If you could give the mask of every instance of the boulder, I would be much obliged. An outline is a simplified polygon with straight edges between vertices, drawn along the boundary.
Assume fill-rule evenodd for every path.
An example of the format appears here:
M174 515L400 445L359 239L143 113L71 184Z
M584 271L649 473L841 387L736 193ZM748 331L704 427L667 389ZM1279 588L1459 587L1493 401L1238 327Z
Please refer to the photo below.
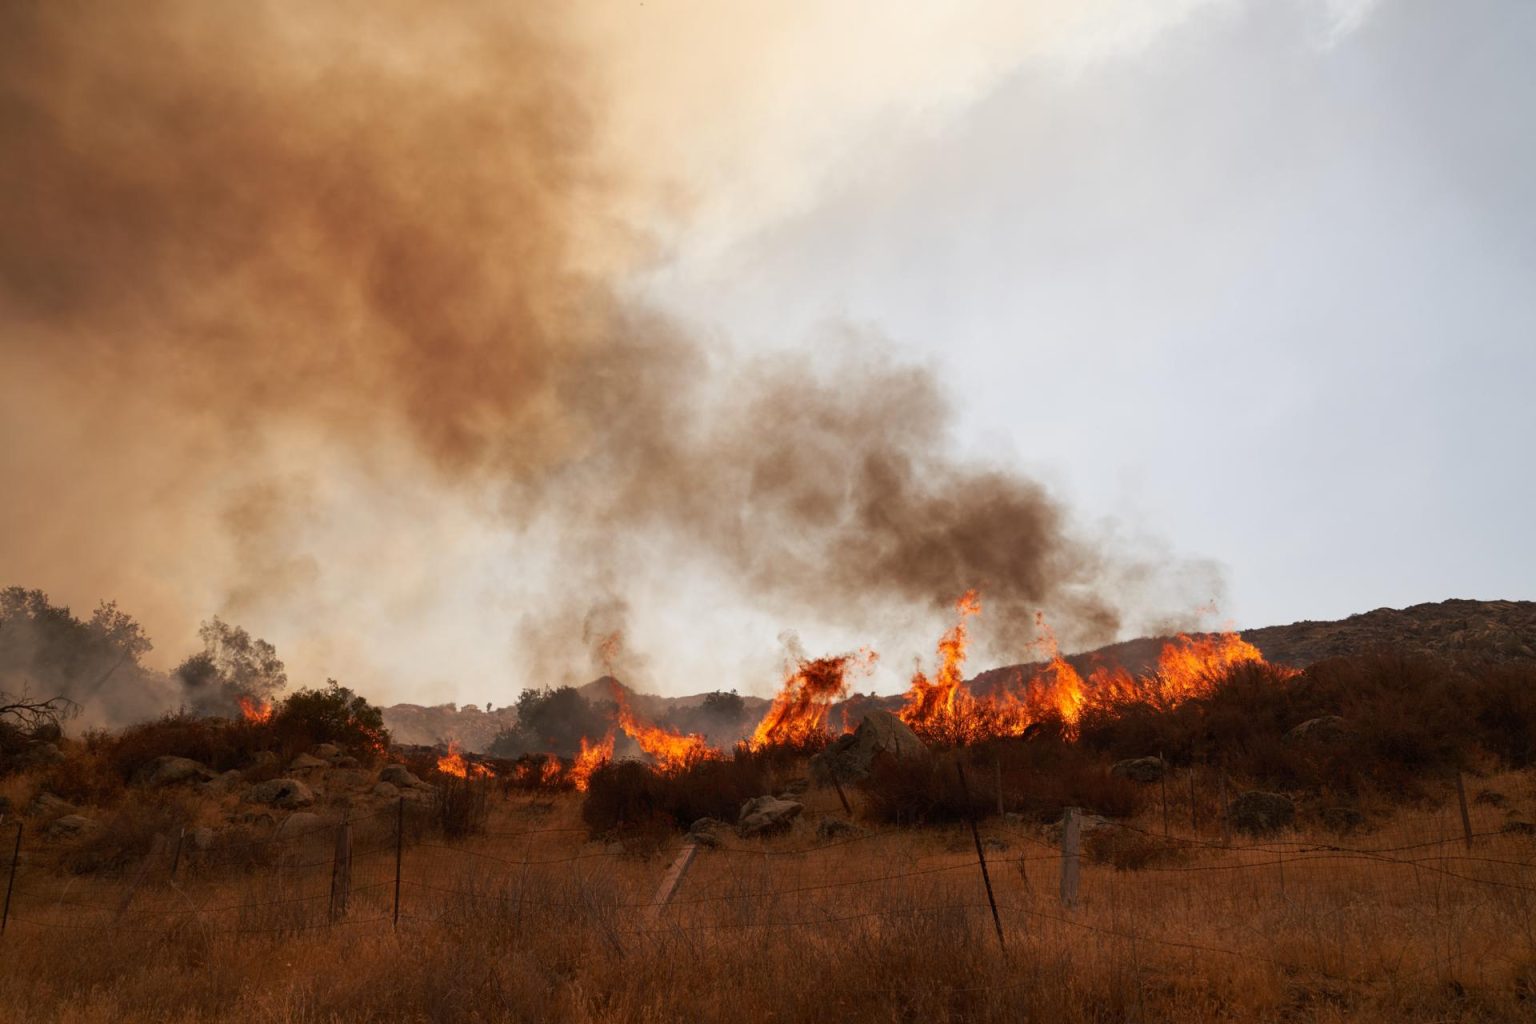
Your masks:
M1338 744L1348 739L1348 728L1344 718L1337 716L1322 716L1302 722L1291 729L1284 736L1284 742L1294 745L1329 746Z
M398 799L400 792L399 788L394 784L387 782L379 782L371 789L371 795L377 798L392 800Z
M331 760L332 765L339 768L355 769L361 767L361 762L355 757L348 755L341 755Z
M56 744L49 742L34 743L26 752L25 760L28 765L36 767L53 765L62 762L66 757Z
M1259 791L1248 791L1239 795L1232 803L1228 812L1228 819L1234 828L1251 835L1260 836L1276 832L1292 823L1295 816L1295 806L1289 798L1282 794Z
M50 793L40 791L33 800L30 807L32 813L43 816L74 813L75 809L74 805Z
M272 838L277 841L288 841L318 834L321 830L322 822L320 815L305 811L298 811L287 816L278 826Z
M744 803L739 814L737 826L739 833L744 836L766 835L789 830L794 819L803 811L803 805L797 802L781 800L773 796L760 796Z
M819 781L856 781L867 777L876 758L883 756L903 760L928 757L928 749L910 728L896 715L888 711L878 709L867 713L854 733L841 736L823 752L810 759L811 775Z
M308 754L301 754L293 759L289 766L289 771L303 771L326 768L330 766L330 762Z
M823 816L818 823L816 830L817 837L824 841L829 841L846 838L853 838L865 834L865 830L854 824L844 819L827 816Z
M379 775L379 781L390 783L403 789L417 789L430 788L428 784L419 779L402 764L394 763L384 766Z
M57 819L48 826L46 834L50 838L59 839L76 837L92 830L96 827L96 823L93 819L77 814L68 814Z
M1147 784L1159 782L1164 776L1167 767L1161 758L1149 756L1119 761L1112 765L1110 771L1111 776L1125 778L1138 783Z
M717 848L722 844L718 832L726 827L725 823L715 819L706 817L695 820L691 826L686 840L704 848Z
M314 794L306 784L296 779L280 778L258 783L248 789L244 798L245 802L262 804L289 809L308 806L314 802Z
M234 768L217 776L202 784L201 788L204 793L213 796L221 796L234 791L237 786L243 781L243 773Z
M321 743L315 745L310 749L309 754L317 758L332 761L341 754L341 750L337 745L330 743Z
M327 785L330 790L348 790L359 791L371 788L374 782L371 772L354 769L333 769L327 776Z
M166 755L154 759L139 769L133 777L134 784L152 787L160 787L194 781L202 782L214 778L215 772L199 762L188 758L171 755Z
M279 757L274 751L259 751L252 756L251 762L254 767L263 767L261 768L276 766L279 762Z

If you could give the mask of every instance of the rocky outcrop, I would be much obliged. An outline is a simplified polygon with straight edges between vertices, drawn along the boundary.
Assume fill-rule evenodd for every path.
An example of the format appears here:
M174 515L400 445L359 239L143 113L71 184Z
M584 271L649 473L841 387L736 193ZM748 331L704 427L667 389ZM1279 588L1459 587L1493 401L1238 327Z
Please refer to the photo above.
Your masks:
M46 833L49 838L58 839L73 838L87 833L94 830L98 826L95 820L79 814L67 814L51 822L47 828Z
M328 768L330 763L326 760L307 754L299 754L289 765L289 771L305 771Z
M288 778L280 778L257 783L249 788L244 797L245 802L261 804L288 809L310 806L314 801L314 794L304 782Z
M379 774L379 781L389 783L401 789L430 789L430 785L419 779L402 764L393 763L385 766Z
M205 782L215 777L215 773L206 766L197 761L183 757L168 755L155 758L136 772L133 779L134 784L153 788L189 782Z
M737 828L742 836L757 836L786 831L803 810L803 805L797 802L782 800L773 796L760 796L744 803L739 814Z
M903 760L929 757L928 749L910 728L893 713L878 709L866 713L855 732L840 737L824 751L810 759L811 776L821 781L856 781L867 777L876 758L887 757Z

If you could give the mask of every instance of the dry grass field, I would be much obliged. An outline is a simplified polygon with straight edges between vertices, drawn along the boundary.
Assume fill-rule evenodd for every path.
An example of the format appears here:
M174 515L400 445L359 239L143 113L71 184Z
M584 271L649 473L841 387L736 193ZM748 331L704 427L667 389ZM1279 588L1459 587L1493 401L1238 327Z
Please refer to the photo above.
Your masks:
M412 805L401 834L399 922L395 924L396 804L359 799L350 808L352 857L347 914L331 917L338 808L295 837L177 855L168 841L122 872L72 875L62 867L70 844L26 833L0 958L0 1019L37 1022L624 1021L1467 1021L1536 1019L1536 839L1508 823L1536 818L1536 789L1529 773L1475 779L1470 851L1450 787L1418 806L1381 812L1364 832L1346 837L1292 832L1225 844L1219 830L1174 820L1165 839L1160 810L1086 835L1077 905L1061 903L1059 828L991 817L980 826L1004 937L996 936L969 828L867 828L826 839L817 834L820 821L845 817L833 791L812 789L792 831L763 841L721 832L719 846L699 849L666 908L653 903L682 837L648 832L624 843L588 841L577 795L495 794L485 834L449 842ZM13 803L25 794L25 777L5 781Z

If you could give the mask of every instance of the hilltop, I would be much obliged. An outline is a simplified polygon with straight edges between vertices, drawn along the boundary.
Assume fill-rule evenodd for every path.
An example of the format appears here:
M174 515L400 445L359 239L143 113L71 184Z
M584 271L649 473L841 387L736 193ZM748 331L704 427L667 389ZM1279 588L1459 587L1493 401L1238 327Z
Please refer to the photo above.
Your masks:
M1399 609L1382 608L1331 621L1303 621L1239 631L1242 638L1255 645L1269 661L1301 668L1326 659L1364 653L1387 646L1408 653L1455 657L1471 656L1494 661L1536 661L1536 601L1451 599ZM471 751L486 750L498 732L516 724L516 710L509 705L488 713L474 705L425 707L401 703L384 709L385 722L399 742L431 745L452 740ZM1066 660L1084 674L1099 666L1120 666L1134 673L1151 669L1169 636L1138 638L1067 656ZM672 721L703 703L705 693L671 697L639 693L624 687L634 708L652 720ZM995 667L979 673L968 682L975 693L984 694L1012 679L1032 676L1044 663L1036 662ZM577 688L584 698L596 702L611 700L614 680L605 676ZM743 697L744 723L759 719L771 702L760 697ZM901 705L900 696L877 697L855 696L861 707Z

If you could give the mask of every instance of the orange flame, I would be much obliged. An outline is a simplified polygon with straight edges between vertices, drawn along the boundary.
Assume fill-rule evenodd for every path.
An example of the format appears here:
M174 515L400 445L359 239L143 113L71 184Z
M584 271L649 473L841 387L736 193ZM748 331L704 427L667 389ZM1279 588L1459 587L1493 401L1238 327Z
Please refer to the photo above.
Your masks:
M240 696L238 702L242 718L246 722L252 724L265 724L271 720L274 710L273 704L269 701L264 699L255 699L245 696Z
M622 689L615 687L614 692L618 707L618 726L628 735L636 741L645 753L655 759L657 771L671 773L685 770L702 761L722 757L721 752L710 746L702 736L695 734L682 734L654 726L639 719L628 706L627 696Z
M800 661L748 741L749 749L758 750L770 746L802 746L828 735L827 718L831 705L847 693L847 673L852 669L868 671L877 659L875 652L866 648L858 653Z
M440 772L463 779L474 778L492 778L496 773L487 765L466 761L456 741L450 741L447 754L437 760L437 767Z
M1231 669L1242 664L1267 664L1259 650L1233 632L1196 636L1182 634L1163 646L1154 671L1138 677L1120 668L1094 670L1087 680L1061 656L1053 631L1038 615L1039 646L1047 656L1047 664L1026 682L1021 676L1013 686L981 699L972 695L962 676L966 642L965 619L981 609L974 592L967 592L956 605L961 619L939 642L940 668L932 681L919 670L899 716L926 741L957 744L1024 733L1030 726L1052 717L1060 720L1069 736L1076 733L1082 715L1090 707L1112 708L1137 701L1166 709L1188 700L1208 696Z
M602 741L591 745L584 736L580 741L580 751L569 774L570 781L578 791L586 791L590 783L591 775L600 767L612 759L615 742L615 733L611 728Z

